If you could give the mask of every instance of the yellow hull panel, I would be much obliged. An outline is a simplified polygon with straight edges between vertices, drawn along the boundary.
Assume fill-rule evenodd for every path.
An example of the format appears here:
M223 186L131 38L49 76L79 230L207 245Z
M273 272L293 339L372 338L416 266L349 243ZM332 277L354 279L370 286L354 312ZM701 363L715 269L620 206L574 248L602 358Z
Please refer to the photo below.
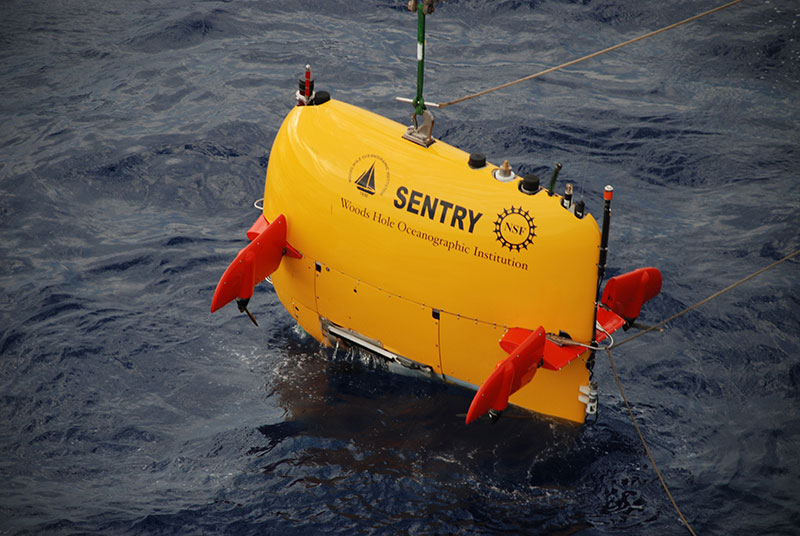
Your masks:
M386 350L431 367L433 371L478 387L506 354L497 343L508 327L535 329L541 325L550 333L566 332L577 341L592 341L600 232L591 215L579 218L561 206L561 198L541 191L531 196L521 192L516 181L500 182L491 174L497 167L469 168L467 153L438 140L427 149L401 138L406 126L334 99L321 105L293 108L278 133L270 156L265 189L264 215L270 222L282 213L287 217L287 242L303 254L303 259L285 257L272 277L279 299L305 329L320 341L326 339L320 318L376 341ZM580 422L584 421L585 405L578 401L578 388L590 382L583 355L559 371L540 370L532 382L513 395L510 402L538 412Z

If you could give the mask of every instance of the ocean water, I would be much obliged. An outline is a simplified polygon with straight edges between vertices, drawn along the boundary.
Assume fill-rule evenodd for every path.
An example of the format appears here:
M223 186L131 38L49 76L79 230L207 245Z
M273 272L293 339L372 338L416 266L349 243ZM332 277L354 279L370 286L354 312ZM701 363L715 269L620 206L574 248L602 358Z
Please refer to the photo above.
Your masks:
M402 1L4 1L0 6L0 523L1 534L685 534L631 426L605 355L599 355L595 371L601 390L598 420L580 428L522 413L463 426L472 393L458 387L392 374L370 356L323 348L297 330L268 285L259 285L250 306L261 327L231 309L208 313L215 282L245 240L244 233L256 216L273 137L292 105L297 78L310 62L318 89L403 123L411 111L392 98L414 95L416 20ZM435 137L543 177L557 160L564 163L561 179L574 181L596 216L605 184L615 185L609 274L649 265L662 269L664 289L645 309L642 321L656 322L800 248L800 4L790 0L747 0L723 12L562 71L436 112ZM617 369L651 449L680 507L698 534L796 534L800 525L800 302L797 258L614 352ZM636 2L618 0L450 0L428 19L425 99L442 102L539 71L715 7L708 1Z

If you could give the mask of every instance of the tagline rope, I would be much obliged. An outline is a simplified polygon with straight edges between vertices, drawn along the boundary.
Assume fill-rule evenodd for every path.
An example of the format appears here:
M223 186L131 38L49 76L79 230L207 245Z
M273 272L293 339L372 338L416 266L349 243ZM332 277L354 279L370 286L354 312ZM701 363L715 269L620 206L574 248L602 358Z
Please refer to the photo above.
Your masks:
M462 102L536 78L565 68L607 53L667 31L725 9L744 1L742 0L736 0L659 29L582 57L519 79L485 90L469 95L447 102L438 104L436 107L441 108Z
M612 370L621 395L640 440L661 483L679 517L693 536L697 536L689 523L684 516L673 497L664 479L646 442L635 417L633 413L630 405L624 393L623 387L616 370L610 349L606 348Z
M663 477L643 435L626 396L615 366L613 358L610 350L633 340L644 334L655 330L675 319L730 291L749 280L787 261L800 254L800 248L790 254L775 262L747 276L719 291L657 324L621 342L605 348L619 391L634 426L647 455L665 491L678 515L692 536L696 536L696 534L676 503Z
M654 325L649 327L638 333L609 347L610 348L617 348L661 327L670 322L690 312L737 287L755 277L787 261L800 254L800 249L799 249L771 264L743 278L738 281L683 310Z

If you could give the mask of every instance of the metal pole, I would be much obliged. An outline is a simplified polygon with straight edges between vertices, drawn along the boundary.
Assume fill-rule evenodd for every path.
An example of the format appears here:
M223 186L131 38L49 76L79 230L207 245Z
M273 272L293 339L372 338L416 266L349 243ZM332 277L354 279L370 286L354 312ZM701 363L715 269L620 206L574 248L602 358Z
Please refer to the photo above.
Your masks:
M614 188L610 185L606 185L604 191L603 227L602 229L599 260L598 265L597 300L599 303L600 295L600 289L604 277L606 265L610 227L611 208L610 209Z
M425 16L423 6L417 7L418 23L417 50L417 92L413 104L415 108L415 114L422 115L425 109L425 105L423 97L424 60L425 52Z

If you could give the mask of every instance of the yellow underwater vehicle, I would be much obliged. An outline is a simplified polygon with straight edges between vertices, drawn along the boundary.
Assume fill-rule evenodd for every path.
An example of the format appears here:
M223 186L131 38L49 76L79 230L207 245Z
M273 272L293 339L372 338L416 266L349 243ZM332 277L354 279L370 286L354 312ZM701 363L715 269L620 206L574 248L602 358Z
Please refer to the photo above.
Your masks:
M432 137L433 118L421 97L421 68L425 45L422 37L418 51L418 90L411 128L332 98L325 92L314 92L308 69L297 93L298 105L291 110L276 135L268 165L262 213L247 233L249 240L221 277L212 300L212 312L233 301L256 322L246 307L255 285L269 277L282 304L304 330L326 346L341 340L413 369L477 390L466 419L468 423L487 412L494 421L510 403L539 413L580 423L597 409L597 392L591 377L595 348L615 330L635 320L643 303L661 291L661 274L654 268L644 268L610 279L600 293L605 267L613 188L606 186L602 229L580 201L554 193L558 164L547 187L534 175L519 177L507 166L488 163L482 154L468 154Z

